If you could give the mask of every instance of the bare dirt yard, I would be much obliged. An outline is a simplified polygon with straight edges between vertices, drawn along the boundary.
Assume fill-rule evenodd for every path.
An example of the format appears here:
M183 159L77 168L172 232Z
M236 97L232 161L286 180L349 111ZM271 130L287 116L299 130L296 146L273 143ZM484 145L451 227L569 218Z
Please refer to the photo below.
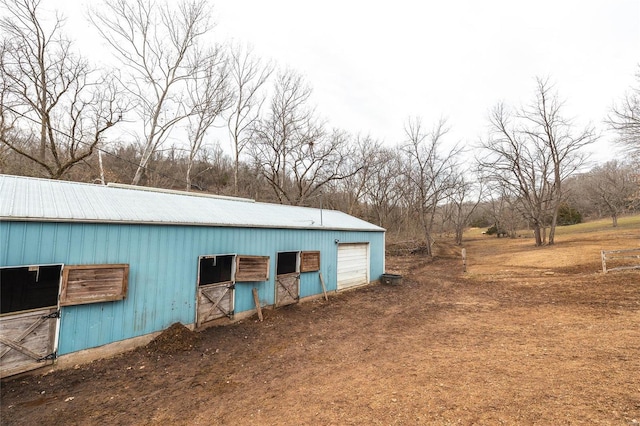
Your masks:
M439 256L433 262L419 255L388 256L386 270L403 274L402 285L375 285L317 300L266 312L263 323L253 319L196 332L175 325L147 346L129 353L69 369L4 380L1 391L2 425L70 424L149 425L252 425L316 424L325 425L451 425L456 424L561 425L565 424L640 425L640 270L604 274L600 272L600 249L640 248L640 230L633 225L616 229L590 230L558 234L555 247L533 248L532 238L499 239L472 232L465 243L469 259L468 272L463 274L458 249L439 243Z

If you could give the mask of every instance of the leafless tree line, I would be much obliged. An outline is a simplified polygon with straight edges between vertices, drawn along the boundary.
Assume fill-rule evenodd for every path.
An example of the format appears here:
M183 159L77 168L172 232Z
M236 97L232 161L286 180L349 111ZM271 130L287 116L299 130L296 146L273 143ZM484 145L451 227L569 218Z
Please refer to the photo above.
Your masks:
M593 128L578 129L562 115L562 105L548 80L538 79L533 102L522 108L499 104L490 113L490 134L480 142L476 163L469 161L469 153L448 139L448 123L442 118L430 127L417 117L406 120L404 140L390 147L370 136L350 134L327 124L313 107L312 88L296 70L280 69L256 56L250 47L213 42L212 8L206 0L159 3L151 0L116 0L95 5L87 14L113 55L112 69L96 69L76 51L64 32L64 17L44 17L41 0L0 0L7 11L0 22L3 38L0 47L0 169L6 173L89 181L111 181L240 195L266 201L340 209L383 226L399 238L421 235L430 256L435 240L448 231L459 245L466 226L481 217L513 236L523 226L533 229L536 245L553 244L559 211L568 203L586 208L596 206L600 215L610 215L614 222L632 206L638 183L625 163L612 163L594 169L580 181L591 182L586 188L574 178L583 171L586 159L583 148L598 139ZM607 119L630 152L639 152L638 89L630 91ZM221 127L227 130L232 156L225 155L212 134Z

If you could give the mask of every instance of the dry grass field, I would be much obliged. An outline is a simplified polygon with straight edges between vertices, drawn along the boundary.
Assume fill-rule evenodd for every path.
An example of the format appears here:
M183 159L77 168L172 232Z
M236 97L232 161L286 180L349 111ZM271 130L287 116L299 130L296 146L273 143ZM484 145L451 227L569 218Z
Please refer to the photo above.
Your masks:
M615 250L629 248L640 248L640 216L621 218L618 228L612 228L610 220L602 220L576 225L557 228L555 246L538 248L532 247L532 238L519 238L505 243L504 239L492 238L482 238L481 230L472 230L467 233L467 242L471 272L481 274L503 273L516 275L529 272L582 273L597 272L601 271L600 250Z
M389 256L386 270L403 274L403 284L394 286L375 285L331 296L328 302L317 300L266 312L263 323L253 319L194 333L176 326L145 348L75 368L16 378L2 382L1 421L2 425L69 424L298 425L595 425L640 425L640 270L604 274L600 272L600 249L640 248L640 217L623 218L615 230L607 220L559 229L555 246L534 248L532 238L500 239L472 230L467 234L468 272L464 275L457 247L437 242L438 257L432 261L419 255Z

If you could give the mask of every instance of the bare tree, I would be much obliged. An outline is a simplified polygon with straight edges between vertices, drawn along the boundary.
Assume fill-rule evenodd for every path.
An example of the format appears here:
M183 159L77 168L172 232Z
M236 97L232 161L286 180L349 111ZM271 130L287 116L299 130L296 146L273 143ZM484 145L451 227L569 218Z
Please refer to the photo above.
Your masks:
M267 117L256 123L253 130L256 140L253 153L253 157L263 170L263 174L273 189L279 201L291 203L288 198L290 179L289 160L290 152L296 149L312 148L324 132L322 126L318 123L313 110L309 105L312 89L303 79L301 75L291 70L286 70L278 75L274 85L274 93L271 100Z
M358 209L366 198L367 192L371 185L371 181L376 172L383 166L383 160L380 154L382 148L380 142L371 138L370 136L358 136L348 142L352 147L350 155L344 156L344 179L337 181L336 191L343 193L345 197L344 211L352 215L356 215Z
M396 148L381 148L374 158L374 167L370 172L370 179L366 179L365 198L374 210L378 225L385 228L391 227L391 220L393 215L398 209L403 193L403 177L401 171L403 170L401 152Z
M341 180L356 173L359 170L348 167L347 160L351 151L349 136L344 132L337 130L327 133L320 129L316 129L316 133L308 134L304 142L288 145L283 149L278 145L272 144L273 140L257 139L256 145L252 147L252 154L262 176L270 186L279 202L294 205L305 205L307 201L320 195L323 188L333 182Z
M585 157L581 152L581 148L597 140L593 128L587 128L578 132L574 132L572 123L561 116L562 103L558 100L547 80L537 79L536 100L528 106L513 112L501 103L494 108L490 116L491 134L488 140L482 143L487 156L480 160L480 164L489 179L499 183L504 190L505 195L515 197L519 202L522 214L532 225L537 247L546 243L546 227L550 228L548 243L553 245L558 211L567 194L563 189L563 182L584 164Z
M306 146L298 145L295 149L290 151L289 161L292 172L295 204L303 204L306 200L316 196L329 183L343 180L353 176L361 170L362 165L348 161L355 153L353 142L350 135L340 129L336 129L322 135L317 141Z
M495 107L490 118L493 132L489 140L484 143L484 147L490 154L481 160L480 164L487 179L496 183L502 194L499 198L515 197L521 201L521 214L532 224L537 247L541 245L546 238L543 232L545 228L546 218L549 214L549 205L552 195L552 187L550 183L550 166L548 157L543 156L535 149L530 148L521 134L512 127L510 114L502 104Z
M561 113L562 105L548 80L537 78L537 85L536 100L527 108L523 112L523 117L528 121L528 125L525 129L526 134L538 146L540 151L545 151L551 160L552 170L552 192L553 198L550 204L552 215L548 241L550 245L554 244L558 212L567 195L563 185L564 181L583 166L586 156L581 150L586 146L595 142L597 138L594 127L588 127L575 132L572 122L564 118Z
M255 140L251 147L251 155L263 178L268 182L277 200L281 203L300 205L320 192L321 188L330 182L343 179L357 171L345 169L346 159L349 155L349 135L337 130L327 132L317 119L312 108L308 105L312 89L305 83L300 75L290 70L279 74L275 84L274 93L267 116L255 124L252 130Z
M119 95L113 84L93 71L87 61L72 52L72 42L66 39L62 33L64 21L58 14L51 20L44 19L39 8L40 0L22 0L18 1L2 0L2 4L8 13L0 22L2 37L0 64L0 143L42 168L45 176L58 179L76 165L91 156L103 137L104 132L122 120L123 108L119 106Z
M199 64L198 43L210 30L210 5L204 0L181 0L178 4L158 3L151 0L115 0L104 3L104 9L92 11L90 18L121 64L123 75L120 82L135 101L135 110L144 126L144 140L142 153L132 184L139 183L151 158L167 139L175 125L193 114L186 91L186 83L197 77Z
M260 117L260 110L265 98L262 94L261 90L273 72L273 66L269 63L263 65L259 58L255 57L250 48L237 45L230 50L229 70L230 74L230 85L233 92L233 105L227 122L234 155L234 194L238 195L238 177L240 161L240 156L251 139L253 127Z
M611 128L617 132L619 136L619 143L629 152L640 157L640 71L636 74L637 86L630 88L622 100L617 104L613 106L611 113L608 117L607 121Z
M507 235L512 238L516 238L519 227L528 225L524 222L523 208L521 200L510 194L504 186L497 182L487 182L485 189L485 194L487 201L485 208L492 225L495 229L497 238L498 237Z
M586 195L590 202L608 214L611 218L613 227L618 226L618 217L626 212L630 212L640 204L638 197L640 190L640 186L635 178L635 170L630 166L614 160L594 168L583 177Z
M188 109L192 112L188 117L187 134L189 142L189 154L187 159L186 182L186 190L190 192L192 183L192 171L195 160L201 150L204 139L218 117L231 105L232 97L228 85L228 72L225 59L219 49L213 49L203 55L195 69L198 74L191 80L187 82L187 91L189 98Z
M468 224L470 219L483 199L483 187L481 181L476 181L466 175L459 170L457 174L453 176L454 182L449 195L448 199L451 210L450 219L454 226L455 234L455 242L458 246L462 244L464 229Z
M423 130L421 119L409 119L405 126L405 133L408 139L403 148L405 163L405 176L411 185L406 193L415 209L427 246L426 254L433 257L433 227L438 206L445 200L449 192L454 186L457 166L456 162L460 149L456 146L446 152L442 153L442 139L448 131L446 120L442 119L428 133Z
M290 70L279 73L274 84L274 91L267 116L261 120L254 123L252 130L256 142L251 147L251 154L254 162L259 168L263 177L267 180L279 202L290 204L295 200L290 200L290 164L289 157L294 149L312 148L325 130L316 121L313 110L308 104L312 91L309 85L304 82L302 76Z

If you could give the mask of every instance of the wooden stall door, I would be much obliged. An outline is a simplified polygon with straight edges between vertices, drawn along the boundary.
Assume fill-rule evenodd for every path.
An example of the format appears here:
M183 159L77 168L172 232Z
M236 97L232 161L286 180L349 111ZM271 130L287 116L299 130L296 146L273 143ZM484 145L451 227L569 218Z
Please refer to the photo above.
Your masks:
M224 317L232 318L234 313L234 287L233 283L227 282L198 286L197 328L207 322Z
M48 307L0 317L0 377L6 377L52 364L55 358L55 337L58 315L58 307Z
M276 275L276 298L275 303L276 307L283 306L299 302L299 281L300 273L291 273L289 274Z

